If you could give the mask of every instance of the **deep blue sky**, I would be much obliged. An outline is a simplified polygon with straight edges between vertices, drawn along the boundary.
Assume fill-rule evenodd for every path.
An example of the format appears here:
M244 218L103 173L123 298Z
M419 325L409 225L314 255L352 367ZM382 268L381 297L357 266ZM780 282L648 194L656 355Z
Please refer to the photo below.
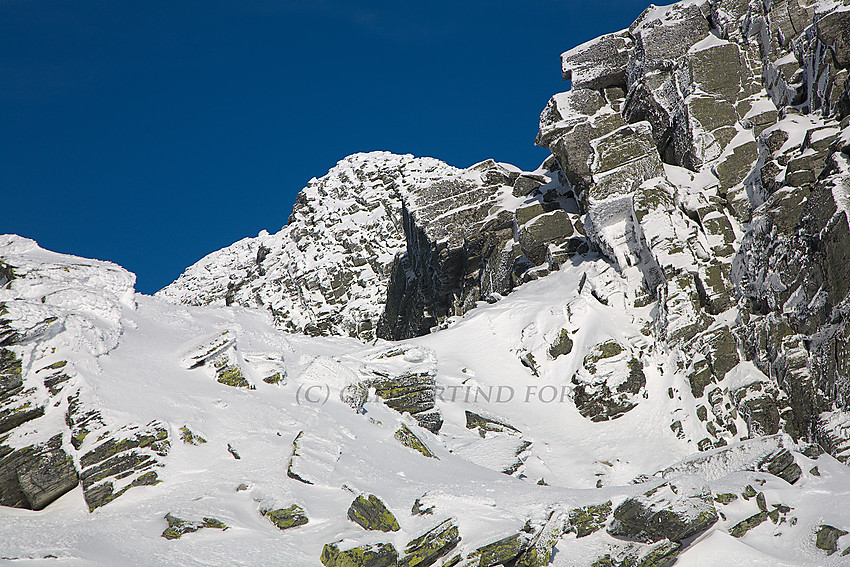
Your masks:
M44 248L117 262L138 274L137 290L153 294L205 254L264 229L274 232L285 224L296 194L312 176L319 177L346 155L360 151L383 150L438 158L465 167L490 156L531 170L548 155L533 145L539 113L551 95L566 88L560 79L559 53L595 36L629 26L649 0L568 1L564 0L383 2L356 3L344 0L210 0L158 2L0 0L0 233L12 232L36 239Z

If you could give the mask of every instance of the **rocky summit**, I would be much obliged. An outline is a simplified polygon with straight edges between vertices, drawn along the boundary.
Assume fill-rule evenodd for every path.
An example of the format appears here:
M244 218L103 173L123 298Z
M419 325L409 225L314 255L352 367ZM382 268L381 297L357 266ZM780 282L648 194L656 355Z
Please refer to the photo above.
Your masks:
M488 160L460 170L435 159L378 152L351 155L302 190L284 229L241 240L204 258L153 297L134 292L134 275L114 264L49 252L22 236L0 238L0 556L32 565L51 559L67 564L264 564L368 567L493 566L841 565L850 560L850 85L850 4L829 0L688 0L665 7L649 6L631 26L570 49L561 55L561 71L570 88L552 97L541 112L537 144L552 153L534 172Z

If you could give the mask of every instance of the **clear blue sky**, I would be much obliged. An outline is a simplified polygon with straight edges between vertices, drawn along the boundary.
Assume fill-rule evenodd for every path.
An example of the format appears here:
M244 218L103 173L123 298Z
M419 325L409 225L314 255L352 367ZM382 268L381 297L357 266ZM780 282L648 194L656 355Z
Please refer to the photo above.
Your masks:
M138 275L137 290L153 294L205 254L264 229L274 232L286 223L296 194L311 177L320 177L342 157L358 151L384 150L440 158L456 166L466 166L489 157L531 169L547 157L545 151L533 145L539 113L551 95L565 88L560 78L559 53L595 36L627 27L644 8L646 1L561 1L351 2L343 0L52 1L40 0L0 0L0 232L18 233L56 251L115 261Z

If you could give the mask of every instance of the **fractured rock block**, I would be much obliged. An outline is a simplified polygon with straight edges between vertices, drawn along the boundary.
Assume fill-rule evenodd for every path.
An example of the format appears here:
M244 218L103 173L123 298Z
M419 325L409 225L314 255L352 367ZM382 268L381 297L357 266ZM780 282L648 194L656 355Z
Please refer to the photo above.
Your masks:
M78 474L72 457L62 449L62 435L60 434L43 443L17 449L0 445L0 505L40 510L79 484Z
M690 476L683 476L658 486L642 494L628 499L614 510L614 520L608 531L615 536L623 536L647 542L654 542L666 539L678 542L704 531L718 520L718 515L714 507L711 490L701 478Z
M626 86L626 72L632 41L626 29L619 32L606 34L571 49L561 55L562 74L564 80L570 80L573 88L602 89L611 86Z

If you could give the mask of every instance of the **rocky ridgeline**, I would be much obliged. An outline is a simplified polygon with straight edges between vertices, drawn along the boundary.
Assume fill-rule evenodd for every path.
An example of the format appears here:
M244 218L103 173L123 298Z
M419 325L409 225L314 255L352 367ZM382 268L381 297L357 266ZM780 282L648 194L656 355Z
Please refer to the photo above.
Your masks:
M85 375L96 370L96 357L107 353L117 345L122 326L122 309L134 309L134 276L114 264L64 256L42 250L31 240L3 235L3 283L0 287L0 414L0 504L39 510L80 484L90 510L107 504L134 486L157 484L157 470L170 447L169 430L159 422L144 424L122 423L105 418L95 393L85 387Z
M461 258L475 253L468 247L452 252L452 266L437 263L439 271L456 270L451 278L433 289L407 283L414 269L423 270L421 263L411 263L414 253L401 256L407 243L418 242L410 210L428 209L428 218L414 212L414 217L434 224L437 236L425 237L445 240L455 233L453 247L457 249L469 229L471 234L483 228L482 262L497 244L500 254L512 225L510 211L495 219L503 201L515 192L526 194L552 181L545 173L522 174L518 169L488 160L463 171L434 159L375 152L351 155L338 163L326 176L313 180L299 193L287 226L273 236L264 232L206 256L156 295L168 300L193 305L239 305L270 310L279 328L313 335L347 335L366 341L373 339L379 326L383 325L383 336L407 337L422 334L449 315L462 313L483 296L474 289L465 289L462 300L450 298L457 286L482 287L486 293L506 291L512 285L509 264L507 273L492 273L503 266L494 267L480 277L505 280L482 285L473 281L475 267L460 266ZM434 316L421 315L426 309L434 310ZM396 323L405 328L403 332L394 331ZM558 205L546 205L550 211Z

